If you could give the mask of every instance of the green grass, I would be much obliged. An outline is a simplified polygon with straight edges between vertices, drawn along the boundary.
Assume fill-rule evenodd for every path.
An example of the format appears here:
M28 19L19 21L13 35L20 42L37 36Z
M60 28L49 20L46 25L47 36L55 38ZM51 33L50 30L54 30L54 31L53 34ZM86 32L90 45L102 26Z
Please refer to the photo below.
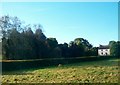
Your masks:
M23 70L10 72L8 73L4 73L2 76L2 83L108 83L106 82L113 83L117 83L118 81L118 61L120 61L120 60L116 59L110 59L108 60L97 61L91 62L84 62L71 64L58 66L50 67L39 69Z
M0 53L0 60L2 60L2 55Z

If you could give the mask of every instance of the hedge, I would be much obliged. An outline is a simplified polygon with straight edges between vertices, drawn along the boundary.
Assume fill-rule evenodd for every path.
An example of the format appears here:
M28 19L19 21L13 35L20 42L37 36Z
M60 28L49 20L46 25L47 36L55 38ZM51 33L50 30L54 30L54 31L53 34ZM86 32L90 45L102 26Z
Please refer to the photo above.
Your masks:
M95 61L102 60L106 59L115 58L114 56L92 56L88 57L84 57L70 58L60 58L46 59L42 59L28 60L4 60L1 62L0 63L2 63L2 71L11 71L24 69L37 68L41 68L51 66L55 66L59 64L67 64L80 62Z

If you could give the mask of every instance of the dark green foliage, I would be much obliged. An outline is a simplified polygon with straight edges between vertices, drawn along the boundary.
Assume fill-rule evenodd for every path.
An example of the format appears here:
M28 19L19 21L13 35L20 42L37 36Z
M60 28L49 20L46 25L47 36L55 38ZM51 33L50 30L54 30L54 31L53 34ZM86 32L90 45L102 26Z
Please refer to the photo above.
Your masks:
M2 59L7 59L6 55L7 56L9 56L9 50L7 40L4 38L2 38Z
M86 56L91 56L89 55L96 56L98 55L98 47L94 47L90 49L86 52Z
M61 49L61 56L67 58L70 56L69 53L70 55L68 45L69 44L65 43L63 44L59 44L59 48Z
M118 56L119 58L120 54L120 41L115 42L117 41L110 41L109 44L110 48L110 52L111 56Z
M57 47L58 43L56 39L57 38L47 38L47 41L50 48L53 49L56 47Z
M47 40L48 52L47 51L48 55L47 56L52 58L61 57L61 49L58 45L58 43L56 39L57 38L47 38Z
M117 50L118 54L119 59L120 57L120 41L117 41L118 47L118 52Z
M2 55L2 42L0 42L0 55Z
M88 53L92 51L90 50L92 47L92 46L86 39L80 38L76 38L75 40L70 42L69 44L69 48L70 56L73 57L73 56L76 57L89 55L90 57L90 53Z
M32 49L36 51L36 55L37 59L39 58L43 58L47 55L46 54L45 52L47 52L46 49L47 47L45 41L46 43L46 36L45 36L40 28L36 29L34 36L35 36L35 41L34 39L35 43L35 49Z

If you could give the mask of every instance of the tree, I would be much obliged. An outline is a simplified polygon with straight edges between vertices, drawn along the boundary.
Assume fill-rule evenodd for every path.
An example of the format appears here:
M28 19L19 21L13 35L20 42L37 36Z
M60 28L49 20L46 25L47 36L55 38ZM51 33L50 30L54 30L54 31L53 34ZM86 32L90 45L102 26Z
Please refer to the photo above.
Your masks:
M57 47L58 43L56 39L57 38L47 38L47 42L48 42L50 48L52 49L56 47Z
M92 47L89 51L88 55L89 53L89 56L98 56L98 47Z
M69 57L69 53L68 44L66 43L62 44L60 44L58 45L61 50L61 56L66 58Z
M0 30L1 28L0 33L3 35L1 36L6 38L9 33L11 30L11 29L15 29L20 32L20 31L24 30L22 28L22 24L20 20L16 17L10 17L9 15L5 15L5 16L0 17Z
M37 30L36 28L35 35L35 44L36 48L35 49L37 54L37 58L44 58L46 55L46 39L47 41L46 37L42 31L42 28L41 30L39 26Z
M6 38L2 38L2 59L7 59L7 58L9 54L9 48L8 50L9 46L7 42L7 39Z
M0 41L0 57L2 54L2 41Z
M77 45L77 51L76 49L78 56L84 56L88 55L89 52L92 47L92 46L86 39L82 38L77 38L74 40L74 44Z
M21 36L22 36L22 39L20 40L23 40L22 44L23 42L23 47L21 48L25 51L23 51L23 56L26 56L24 58L28 59L32 59L36 58L37 54L36 56L36 52L35 48L36 50L35 41L35 37L33 32L30 27L24 32L23 32Z
M38 28L37 30L36 28L35 36L37 40L45 42L44 41L46 40L46 36L45 36L40 28Z
M120 57L120 41L117 41L118 47L118 52L117 50L118 54L119 59Z
M118 56L118 46L117 42L113 41L111 41L109 42L110 50L110 55L114 56Z
M51 57L57 57L58 55L54 52L56 48L59 49L57 40L55 39L57 38L47 38L47 42L48 46L47 44L48 48L48 56Z
M21 21L16 17L11 17L7 15L8 16L4 16L0 17L0 29L2 30L0 30L2 42L2 51L3 57L9 58L7 57L9 56L14 52L10 53L10 49L13 49L9 47L11 46L8 45L12 45L8 43L11 43L11 39L8 39L11 38L11 34L13 37L13 34L15 34L17 35L13 38L12 39L17 40L16 36L17 37L19 37L19 35L18 31L21 31L22 30L21 25ZM15 46L15 43L14 44Z

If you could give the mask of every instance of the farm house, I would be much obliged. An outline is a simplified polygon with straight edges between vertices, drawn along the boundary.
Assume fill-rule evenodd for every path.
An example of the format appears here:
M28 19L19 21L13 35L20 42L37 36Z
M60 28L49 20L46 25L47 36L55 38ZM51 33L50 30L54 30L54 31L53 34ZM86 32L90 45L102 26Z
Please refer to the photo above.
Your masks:
M111 55L110 54L110 49L108 45L100 45L98 48L98 55L103 56Z

